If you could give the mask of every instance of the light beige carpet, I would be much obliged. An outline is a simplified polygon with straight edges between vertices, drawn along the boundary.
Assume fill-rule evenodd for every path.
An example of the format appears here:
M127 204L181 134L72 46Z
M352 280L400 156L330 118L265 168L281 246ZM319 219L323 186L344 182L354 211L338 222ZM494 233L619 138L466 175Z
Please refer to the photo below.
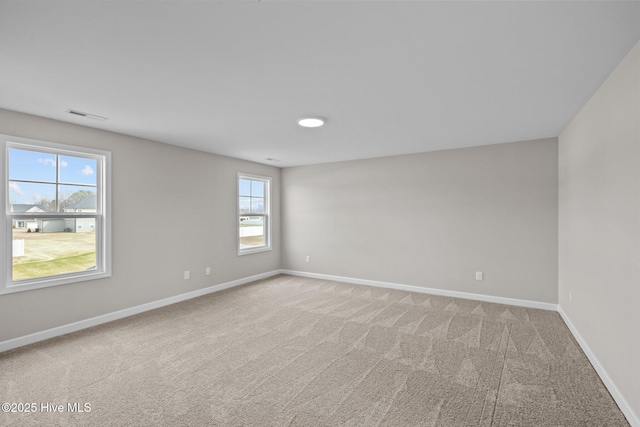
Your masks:
M558 314L554 312L288 276L277 277L220 292L33 345L0 354L0 402L38 403L37 413L0 413L0 425L165 426L278 426L283 425L450 426L629 426ZM89 403L91 412L68 413L67 402ZM41 413L41 403L64 404L64 413Z

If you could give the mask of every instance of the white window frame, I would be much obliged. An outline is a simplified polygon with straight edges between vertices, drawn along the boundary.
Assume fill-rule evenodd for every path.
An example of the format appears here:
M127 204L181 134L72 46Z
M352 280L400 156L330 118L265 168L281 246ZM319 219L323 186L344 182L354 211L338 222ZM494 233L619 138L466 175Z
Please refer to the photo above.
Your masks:
M236 222L237 248L239 256L268 251L272 250L271 239L271 177L262 176L238 172L237 179L236 205L237 209ZM264 207L265 213L240 213L240 180L245 179L264 182L265 186ZM264 233L265 245L251 248L241 248L240 241L240 217L249 215L254 216L260 216L264 217Z
M110 277L111 273L111 152L94 149L8 135L0 135L2 146L0 150L0 165L4 168L1 173L3 180L0 190L0 199L4 200L5 208L5 227L0 226L0 241L6 241L5 245L0 245L0 294L12 293ZM91 213L83 212L55 212L11 213L8 189L9 177L9 159L8 152L10 148L36 151L46 153L90 158L96 160L97 167L96 174L96 193L97 201L96 212ZM38 218L95 218L96 248L96 268L91 270L13 281L12 276L12 269L13 265L12 256L12 220L34 219Z

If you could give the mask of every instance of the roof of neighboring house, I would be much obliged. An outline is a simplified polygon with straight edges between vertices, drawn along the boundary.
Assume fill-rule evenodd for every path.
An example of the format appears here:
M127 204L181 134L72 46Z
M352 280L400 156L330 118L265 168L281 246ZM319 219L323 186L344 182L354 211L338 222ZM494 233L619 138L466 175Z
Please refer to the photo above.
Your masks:
M93 209L95 210L97 206L97 199L95 195L92 195L85 198L66 207L65 210L72 209Z
M31 211L34 212L44 212L45 208L41 205L31 204L12 204L11 207L11 212L18 213L23 213ZM35 210L33 209L36 208Z

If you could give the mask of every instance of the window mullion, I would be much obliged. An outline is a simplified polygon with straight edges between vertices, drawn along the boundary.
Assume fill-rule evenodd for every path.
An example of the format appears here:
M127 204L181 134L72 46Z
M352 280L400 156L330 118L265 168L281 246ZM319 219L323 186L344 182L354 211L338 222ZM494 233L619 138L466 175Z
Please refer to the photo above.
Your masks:
M56 212L60 212L59 203L59 179L60 181L59 172L59 165L60 163L59 154L56 154L56 173L55 194L55 202Z

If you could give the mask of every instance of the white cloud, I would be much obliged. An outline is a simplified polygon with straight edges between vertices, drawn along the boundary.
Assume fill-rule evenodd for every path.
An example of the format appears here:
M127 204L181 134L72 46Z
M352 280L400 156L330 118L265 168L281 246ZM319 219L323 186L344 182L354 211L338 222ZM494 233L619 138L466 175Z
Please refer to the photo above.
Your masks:
M60 165L61 167L65 167L69 164L63 160L60 160Z
M50 158L42 159L44 158L39 158L38 161L40 164L47 165L54 167L56 166L56 163L54 159Z
M94 173L93 169L88 165L86 165L80 172L81 174L86 176L89 175L93 175Z
M10 191L22 196L24 195L24 193L20 188L18 184L14 182L9 183L9 187Z
M33 192L32 195L32 202L30 201L29 203L37 203L43 200L44 200L43 196L36 192Z

